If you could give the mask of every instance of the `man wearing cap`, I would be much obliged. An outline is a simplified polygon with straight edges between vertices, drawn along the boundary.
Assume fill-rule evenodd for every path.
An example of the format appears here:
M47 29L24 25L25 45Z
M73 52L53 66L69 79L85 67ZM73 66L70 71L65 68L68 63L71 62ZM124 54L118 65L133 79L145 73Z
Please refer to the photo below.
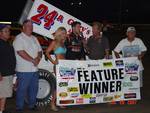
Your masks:
M33 26L31 20L25 20L23 23L23 32L18 35L17 36L13 43L13 44L15 51L17 63L16 67L17 83L16 102L17 112L23 112L25 96L28 95L28 100L29 104L28 106L30 110L36 110L36 106L35 108L36 103L36 99L38 88L38 77L39 79L38 70L37 64L38 65L42 56L42 50L40 45L37 39L32 34L33 30Z
M125 57L132 57L136 56L138 57L140 61L142 61L142 59L144 56L147 50L147 49L142 40L141 39L136 37L136 29L133 27L128 27L127 32L126 31L127 38L121 40L118 44L114 50L116 56L117 58L121 57L119 55L120 52L122 52L122 56ZM140 87L144 86L143 85L142 80L142 72L144 69L141 62L140 63L141 63L140 68Z
M13 76L15 73L16 60L14 50L12 46L8 43L8 39L10 38L10 26L4 24L0 24L0 55L1 53L0 58L0 113L9 113L11 112L6 112L5 107L6 102L6 98L10 97L12 96L13 80Z

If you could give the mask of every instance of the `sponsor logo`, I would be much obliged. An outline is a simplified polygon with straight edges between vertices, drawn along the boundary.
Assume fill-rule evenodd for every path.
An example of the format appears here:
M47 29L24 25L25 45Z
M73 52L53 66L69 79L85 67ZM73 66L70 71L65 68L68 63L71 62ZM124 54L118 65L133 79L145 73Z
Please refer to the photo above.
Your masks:
M139 90L139 88L130 88L128 89L134 91L132 90L136 91L134 90Z
M60 75L62 78L63 79L74 79L75 73L76 73L76 69L64 67L60 67L59 70Z
M96 103L96 97L91 97L89 101L89 103L94 103L92 104Z
M107 94L96 94L96 97L107 96Z
M132 81L137 81L138 79L138 77L136 76L131 76L130 79Z
M73 98L75 98L79 96L79 93L72 93L71 96Z
M61 100L59 101L61 105L62 104L73 104L74 102L74 100L72 99L68 100Z
M114 95L114 99L117 99L121 97L121 95Z
M69 92L78 92L78 87L70 87L66 90Z
M101 65L98 64L88 64L88 67L97 67Z
M68 86L68 83L66 82L60 82L59 85L59 87L64 87Z
M77 98L76 101L77 104L83 104L83 98Z
M115 62L117 67L121 67L124 66L123 60L116 60Z
M104 101L112 101L113 100L113 96L106 96L108 97L104 97L103 100Z
M133 86L132 82L124 82L122 83L123 87L132 87Z
M59 96L63 98L67 97L69 95L65 92L61 92L60 94L59 92Z
M125 93L124 96L125 99L134 98L136 98L136 93Z
M113 66L112 62L104 62L103 65L105 67L112 67Z
M83 98L91 98L92 96L92 94L84 94L80 96Z
M138 64L134 63L126 63L125 66L125 72L128 74L137 74L139 66Z

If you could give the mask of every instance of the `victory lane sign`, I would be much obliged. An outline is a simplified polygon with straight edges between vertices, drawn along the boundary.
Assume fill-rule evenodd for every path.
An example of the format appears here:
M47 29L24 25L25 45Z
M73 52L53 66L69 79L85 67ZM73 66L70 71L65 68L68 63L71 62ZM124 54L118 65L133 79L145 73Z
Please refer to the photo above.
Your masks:
M115 101L130 100L136 100L140 99L139 75L139 63L137 58L122 58L124 59L106 60L92 60L86 61L60 60L58 65L56 66L57 82L57 105L71 105L86 104L103 103ZM135 78L137 79L132 79Z

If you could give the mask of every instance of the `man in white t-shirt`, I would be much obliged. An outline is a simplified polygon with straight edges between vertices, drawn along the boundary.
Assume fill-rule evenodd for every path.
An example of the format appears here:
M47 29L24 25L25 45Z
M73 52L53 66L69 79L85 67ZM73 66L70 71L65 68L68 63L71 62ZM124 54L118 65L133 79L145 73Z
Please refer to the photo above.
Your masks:
M136 29L133 27L128 27L126 35L127 35L127 38L121 40L118 44L114 50L116 57L118 58L120 57L119 53L122 52L122 56L125 57L132 57L137 56L140 61L142 61L142 59L144 56L147 50L147 49L143 42L140 38L135 37L136 35ZM144 69L141 62L139 63L141 63L140 70L140 84L141 88L143 86L142 79L142 72Z
M23 24L23 32L18 35L17 36L13 43L13 44L15 51L17 63L16 67L17 83L17 87L16 102L16 106L17 112L21 112L23 111L24 103L25 96L28 96L29 106L30 111L35 109L37 92L38 90L38 78L39 78L37 65L38 65L42 56L42 50L40 45L37 39L32 34L33 30L33 26L31 21L29 20L25 20Z

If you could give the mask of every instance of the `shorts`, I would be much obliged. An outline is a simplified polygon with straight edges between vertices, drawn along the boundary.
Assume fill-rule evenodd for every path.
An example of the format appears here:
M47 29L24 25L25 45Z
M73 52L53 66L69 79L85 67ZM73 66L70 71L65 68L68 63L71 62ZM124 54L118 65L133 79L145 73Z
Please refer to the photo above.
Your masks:
M1 82L0 80L0 98L3 98L12 97L13 89L13 76L6 76L4 77L3 78Z

